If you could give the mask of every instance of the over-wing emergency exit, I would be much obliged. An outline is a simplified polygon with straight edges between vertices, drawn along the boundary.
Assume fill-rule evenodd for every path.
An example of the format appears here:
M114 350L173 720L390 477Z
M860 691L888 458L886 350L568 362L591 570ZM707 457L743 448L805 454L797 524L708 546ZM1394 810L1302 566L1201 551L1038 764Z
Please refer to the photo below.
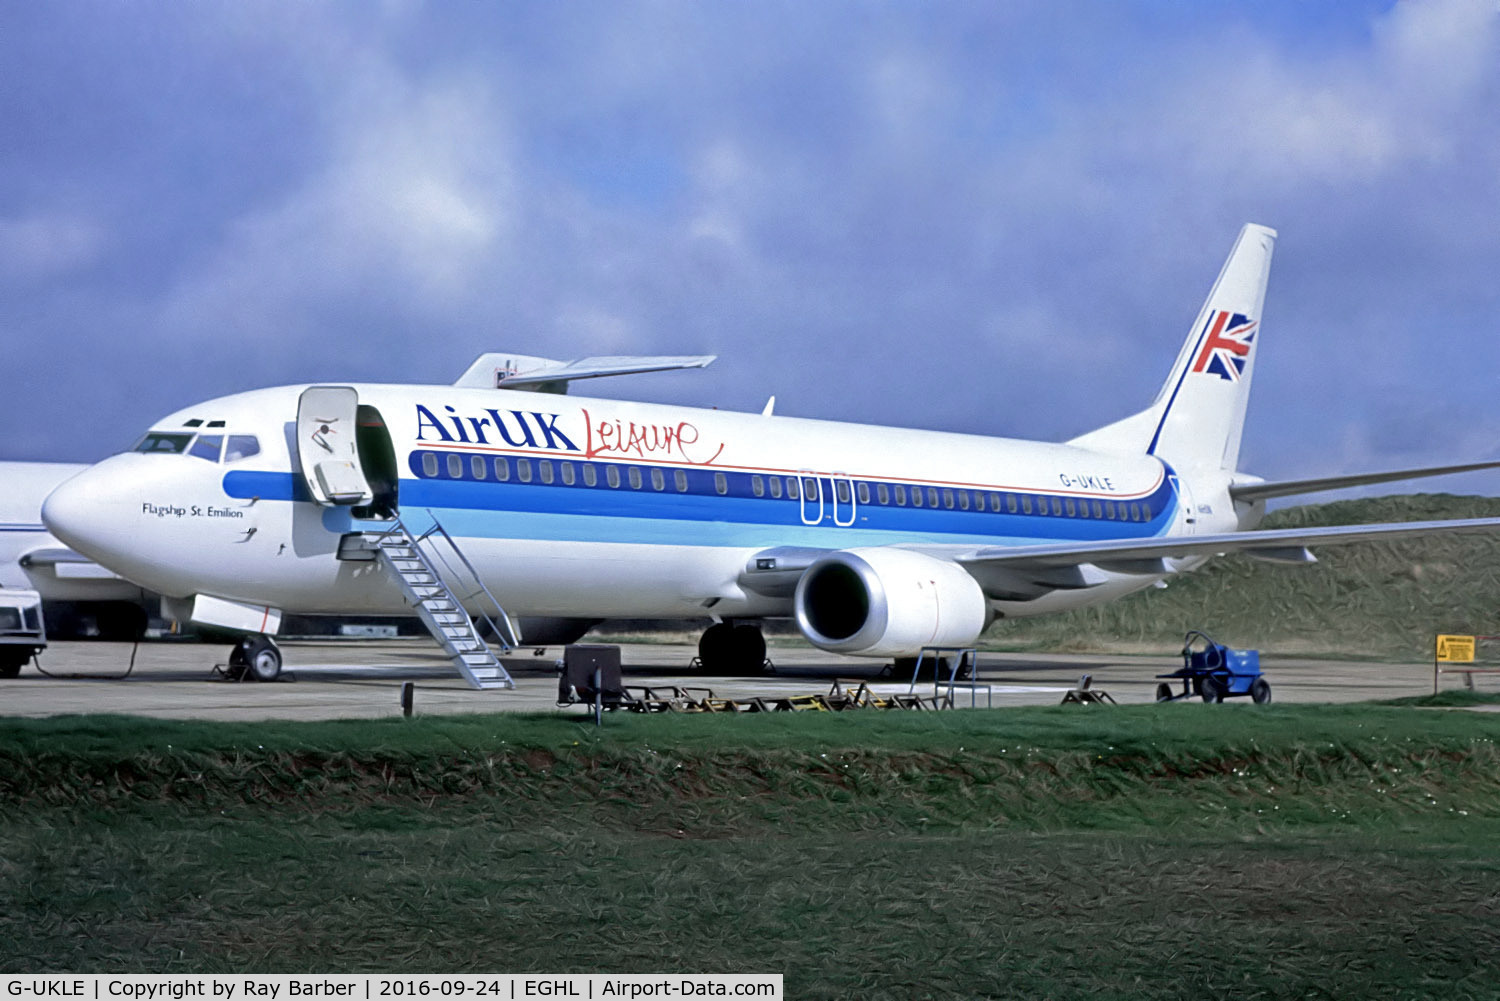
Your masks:
M1500 465L1494 462L1276 484L1239 472L1237 464L1275 232L1249 224L1241 232L1154 402L1142 412L1062 444L799 419L566 395L574 379L706 365L708 358L590 359L567 363L514 355L486 354L454 385L300 385L253 391L203 402L160 420L131 452L109 458L61 485L45 502L43 520L67 545L136 584L168 596L171 615L246 633L235 664L253 677L273 678L281 665L272 637L283 613L419 614L477 688L509 683L488 642L555 642L601 618L715 618L699 644L705 669L733 671L762 662L761 620L793 617L808 640L826 650L871 657L908 657L928 646L967 646L996 619L1061 611L1121 597L1234 550L1277 561L1311 562L1307 547L1448 532L1494 532L1500 519L1254 532L1267 497Z

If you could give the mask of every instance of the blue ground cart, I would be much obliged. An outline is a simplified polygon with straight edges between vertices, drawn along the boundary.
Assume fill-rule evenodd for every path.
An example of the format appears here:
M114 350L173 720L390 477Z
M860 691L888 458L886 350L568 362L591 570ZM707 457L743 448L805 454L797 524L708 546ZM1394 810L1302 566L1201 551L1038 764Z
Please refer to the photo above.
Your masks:
M1177 694L1168 680L1162 680L1156 690L1156 702L1171 702L1198 696L1205 702L1220 702L1229 697L1250 696L1258 705L1271 702L1271 687L1262 675L1259 664L1259 652L1235 650L1218 643L1201 631L1194 630L1186 634L1182 653L1184 661L1183 668L1169 674L1159 675L1158 679L1181 679L1183 691Z

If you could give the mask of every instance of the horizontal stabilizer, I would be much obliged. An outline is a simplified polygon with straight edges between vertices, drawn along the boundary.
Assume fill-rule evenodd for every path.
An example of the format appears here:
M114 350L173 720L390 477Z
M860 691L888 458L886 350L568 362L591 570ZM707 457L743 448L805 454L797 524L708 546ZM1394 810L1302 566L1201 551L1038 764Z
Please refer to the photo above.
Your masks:
M717 356L598 356L566 361L505 353L488 353L480 356L454 384L459 387L519 389L542 392L566 393L568 383L574 380L705 367Z
M1318 478L1272 482L1245 481L1232 484L1228 492L1235 501L1251 502L1278 497L1304 494L1388 482L1469 472L1500 467L1500 460L1466 464Z

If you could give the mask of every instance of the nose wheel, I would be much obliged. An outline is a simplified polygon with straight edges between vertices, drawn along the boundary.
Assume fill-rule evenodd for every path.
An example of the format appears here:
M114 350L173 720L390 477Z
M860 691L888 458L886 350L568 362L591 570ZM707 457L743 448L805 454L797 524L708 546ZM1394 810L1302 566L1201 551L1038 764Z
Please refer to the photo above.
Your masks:
M282 666L282 653L270 637L262 634L252 634L244 637L237 643L230 654L227 674L234 680L274 681L280 674Z

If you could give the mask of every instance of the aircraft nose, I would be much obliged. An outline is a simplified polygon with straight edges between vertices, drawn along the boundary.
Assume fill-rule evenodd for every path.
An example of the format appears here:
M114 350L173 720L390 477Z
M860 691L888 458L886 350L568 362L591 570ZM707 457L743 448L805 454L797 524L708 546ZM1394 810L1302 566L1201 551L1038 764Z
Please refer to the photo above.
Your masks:
M108 517L112 493L108 486L112 478L97 465L87 469L56 487L44 500L41 513L43 522L54 536L76 551L106 565L112 549Z

